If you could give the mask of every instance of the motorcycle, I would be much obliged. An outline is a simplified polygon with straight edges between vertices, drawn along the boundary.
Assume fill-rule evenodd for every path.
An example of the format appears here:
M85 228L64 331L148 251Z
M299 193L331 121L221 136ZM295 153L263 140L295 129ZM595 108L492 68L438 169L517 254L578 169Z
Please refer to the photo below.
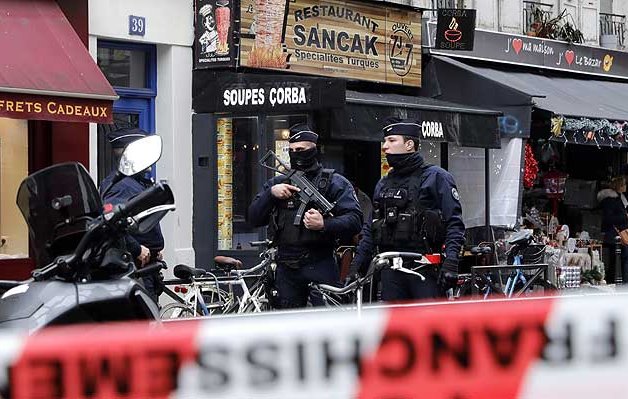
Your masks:
M161 262L137 270L131 255L121 245L127 234L144 233L150 230L170 211L175 209L173 193L167 184L157 184L125 203L114 206L107 204L103 207L97 188L82 164L71 162L48 167L29 176L21 183L17 196L17 204L28 225L31 244L38 265L47 265L33 271L30 279L23 281L0 281L0 292L5 291L0 298L0 328L16 328L34 332L46 326L91 322L135 320L159 320L159 308L136 279L165 267ZM142 173L161 158L161 137L149 136L129 144L124 150L114 183L125 177Z

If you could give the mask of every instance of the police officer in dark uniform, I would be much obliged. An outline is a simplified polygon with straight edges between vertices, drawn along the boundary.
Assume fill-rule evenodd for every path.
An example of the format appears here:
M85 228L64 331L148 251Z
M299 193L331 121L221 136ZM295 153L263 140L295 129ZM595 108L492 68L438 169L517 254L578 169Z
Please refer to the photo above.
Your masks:
M417 150L422 124L417 120L391 118L383 129L384 141L383 147L388 164L393 168L376 185L373 201L373 214L363 229L363 238L360 243L351 269L354 276L358 270L364 273L375 252L398 251L425 253L440 253L444 243L446 257L439 268L434 265L416 270L426 278L389 269L381 272L382 300L389 301L431 298L441 297L446 288L453 286L457 279L459 253L464 241L465 228L462 217L462 210L456 185L451 174L439 167L427 164ZM404 268L415 269L417 265L410 261L404 261Z
M330 216L323 217L318 210L311 208L305 212L301 225L295 226L293 222L300 202L294 195L298 188L288 183L287 178L282 175L273 178L266 182L249 207L249 222L255 226L269 225L269 235L277 246L277 266L275 282L278 293L278 306L282 308L303 307L307 305L309 294L309 283L314 282L332 284L339 282L339 271L334 258L334 248L338 240L349 239L360 231L362 223L362 214L352 186L347 179L332 170L322 168L317 159L317 143L318 135L305 124L298 124L290 127L289 152L291 168L305 172L305 175L328 201L335 204ZM311 298L312 305L319 305L317 298Z
M112 131L107 136L113 151L113 164L115 169L100 183L99 191L104 204L116 205L124 203L152 186L154 182L150 174L150 169L133 176L126 176L117 182L113 183L119 161L125 147L132 142L146 136L146 132L138 128L125 128ZM156 260L161 260L164 246L164 239L158 223L153 229L143 234L127 235L125 239L126 249L136 261L136 266L141 267ZM162 290L160 272L155 273L141 278L146 289L157 303Z

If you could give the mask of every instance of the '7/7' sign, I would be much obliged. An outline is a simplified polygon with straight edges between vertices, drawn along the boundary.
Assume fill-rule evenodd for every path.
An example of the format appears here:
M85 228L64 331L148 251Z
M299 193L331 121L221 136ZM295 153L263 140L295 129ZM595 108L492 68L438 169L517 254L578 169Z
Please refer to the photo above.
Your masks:
M144 36L146 29L145 17L129 15L129 35L133 35Z

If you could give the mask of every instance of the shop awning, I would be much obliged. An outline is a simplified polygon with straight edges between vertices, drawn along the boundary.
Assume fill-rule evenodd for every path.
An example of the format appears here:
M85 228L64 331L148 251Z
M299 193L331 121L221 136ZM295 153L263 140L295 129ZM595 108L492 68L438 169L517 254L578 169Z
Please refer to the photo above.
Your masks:
M586 79L578 79L543 75L519 71L511 71L468 65L447 57L432 56L433 70L438 76L438 87L432 87L432 93L439 92L444 99L460 100L463 96L468 104L492 106L503 111L507 120L501 123L502 134L510 134L528 136L529 132L531 106L559 115L576 118L586 118L607 119L613 121L628 121L628 85L624 83ZM513 126L520 126L519 131L514 131Z
M0 117L62 121L111 123L113 102L118 98L115 92L102 73L55 1L51 0L9 0L2 2L0 21L0 55Z
M381 128L386 118L392 116L396 116L404 118L415 118L423 122L423 140L449 142L459 146L486 148L500 148L500 142L498 127L498 119L500 112L476 107L457 104L425 97L346 91L346 106L342 109L336 109L332 111L333 122L332 137L339 139L347 139L371 141L381 141Z

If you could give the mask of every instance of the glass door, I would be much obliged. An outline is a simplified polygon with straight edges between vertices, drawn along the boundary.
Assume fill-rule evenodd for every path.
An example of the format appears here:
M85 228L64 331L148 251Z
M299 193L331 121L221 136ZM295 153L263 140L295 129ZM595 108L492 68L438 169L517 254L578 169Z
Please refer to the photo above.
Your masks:
M289 133L289 128L294 125L300 123L307 123L308 121L307 115L281 115L279 116L268 116L266 119L266 136L268 140L269 149L273 151L283 162L289 165L288 145ZM269 171L268 177L270 177L270 173Z
M247 216L248 207L259 189L259 167L258 162L260 149L258 133L258 117L218 117L216 121L217 167L217 218L218 250L221 251L254 249L249 245L249 241L255 241L259 239L259 229L253 227L248 223Z
M216 118L217 168L217 251L246 250L257 250L250 246L250 242L265 238L266 229L254 228L248 221L248 207L267 179L271 177L272 173L262 168L258 162L268 149L272 150L289 165L288 148L289 127L297 123L307 122L307 115L291 115L287 116L247 117L224 116ZM264 132L260 131L260 120L265 128Z

